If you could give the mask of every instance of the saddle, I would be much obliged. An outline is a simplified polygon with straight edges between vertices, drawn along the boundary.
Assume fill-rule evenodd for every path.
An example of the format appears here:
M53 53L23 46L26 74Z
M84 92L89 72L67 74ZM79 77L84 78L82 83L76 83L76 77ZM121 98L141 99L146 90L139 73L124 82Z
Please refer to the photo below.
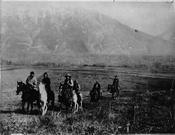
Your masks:
M39 88L35 88L35 87L31 85L27 85L28 88L26 92L32 95L34 99L35 97L36 101L38 99L40 99L40 94L38 90L39 90Z
M61 92L62 97L66 99L70 99L72 96L72 89L68 87L63 87L62 94Z
M109 92L112 93L117 91L118 89L117 87L116 89L114 85L110 85L109 83L108 88Z

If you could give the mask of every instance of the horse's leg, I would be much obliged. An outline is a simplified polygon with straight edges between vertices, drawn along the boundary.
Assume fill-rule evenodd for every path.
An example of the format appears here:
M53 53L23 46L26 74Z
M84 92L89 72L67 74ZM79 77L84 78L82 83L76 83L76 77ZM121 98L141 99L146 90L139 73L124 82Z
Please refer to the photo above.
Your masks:
M78 110L78 104L77 103L73 103L75 104L74 107L74 115Z
M41 100L37 99L37 105L39 110L41 106L40 105L40 101Z
M82 101L83 99L82 94L79 94L78 99L78 104L81 111L83 111L82 105Z
M52 92L49 103L51 100L51 109L55 108L54 107L54 98L55 98L53 93Z
M46 103L45 107L44 114L45 116L46 113L48 108Z
M114 99L118 98L117 97L117 91L115 91L114 95Z
M74 112L78 112L79 106L77 102L76 104L76 111Z
M118 98L119 94L119 90L117 90L116 93L116 98Z
M82 101L80 101L80 110L83 111Z
M76 112L77 108L77 103L74 102L74 108L73 106L74 110L74 114Z
M39 110L42 115L43 112L43 108L44 104L41 100L41 106L40 104Z
M92 96L90 96L90 102L92 102Z
M170 108L169 106L170 110L170 116L174 121L174 107L173 103L170 103Z
M31 102L31 109L30 114L32 112L33 108L33 102Z
M25 107L25 102L23 100L22 103L22 112L25 112L24 105Z
M175 112L174 105L173 103L172 110L172 116L173 120L175 120L174 115Z
M30 102L27 102L27 114L29 111Z
M55 96L53 93L52 105L52 109L54 109Z
M79 111L78 110L78 104L76 100L75 102L75 112Z
M42 113L42 117L44 114L44 104L41 108Z
M114 92L112 92L112 99L114 99Z
M42 107L42 116L44 116L45 115L47 111L47 106L45 102L44 105Z
M81 94L80 99L80 108L82 112L83 110L83 98Z
M53 110L54 108L54 99L52 99L51 104Z

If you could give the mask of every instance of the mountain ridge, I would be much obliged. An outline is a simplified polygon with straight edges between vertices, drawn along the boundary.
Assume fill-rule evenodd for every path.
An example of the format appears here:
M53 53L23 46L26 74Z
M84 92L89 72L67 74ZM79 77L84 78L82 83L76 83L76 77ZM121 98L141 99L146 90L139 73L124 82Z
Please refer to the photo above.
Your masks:
M25 14L21 16L5 16L3 19L3 25L1 45L2 50L2 56L6 59L15 60L13 59L29 62L45 60L46 61L56 61L57 58L62 57L63 59L66 57L68 62L73 61L77 58L81 62L86 60L81 56L96 55L174 55L174 46L170 43L157 37L154 37L137 30L132 29L111 18L96 12L91 12L86 10L80 9L69 9L69 11L63 8L55 13L45 12L40 13L37 17L29 14ZM75 58L73 60L69 60L71 56Z

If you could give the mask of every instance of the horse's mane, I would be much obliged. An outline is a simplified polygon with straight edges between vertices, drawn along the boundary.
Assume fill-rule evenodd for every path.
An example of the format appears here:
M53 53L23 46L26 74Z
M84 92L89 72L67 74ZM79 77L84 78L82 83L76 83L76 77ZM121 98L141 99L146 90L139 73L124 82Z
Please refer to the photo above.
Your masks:
M39 91L41 98L40 96L41 100L45 100L44 101L46 100L47 102L47 94L45 86L45 83L44 85L41 81L39 84Z
M27 86L25 82L21 81L20 82L21 84L26 87Z

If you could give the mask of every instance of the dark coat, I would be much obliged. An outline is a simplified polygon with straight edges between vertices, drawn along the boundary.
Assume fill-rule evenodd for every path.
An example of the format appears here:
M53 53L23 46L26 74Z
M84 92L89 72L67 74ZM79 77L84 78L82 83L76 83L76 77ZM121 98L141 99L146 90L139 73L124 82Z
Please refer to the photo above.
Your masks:
M51 90L50 85L51 83L50 78L46 77L48 78L43 78L42 81L45 85L47 91L50 91Z
M97 82L96 82L93 87L92 91L97 91L99 96L100 96L100 92L101 88L100 84Z
M119 84L119 79L117 78L116 77L113 81L113 85L115 90L118 90Z
M76 93L79 93L80 87L78 83L76 82L74 82L73 89L73 91L74 89Z

